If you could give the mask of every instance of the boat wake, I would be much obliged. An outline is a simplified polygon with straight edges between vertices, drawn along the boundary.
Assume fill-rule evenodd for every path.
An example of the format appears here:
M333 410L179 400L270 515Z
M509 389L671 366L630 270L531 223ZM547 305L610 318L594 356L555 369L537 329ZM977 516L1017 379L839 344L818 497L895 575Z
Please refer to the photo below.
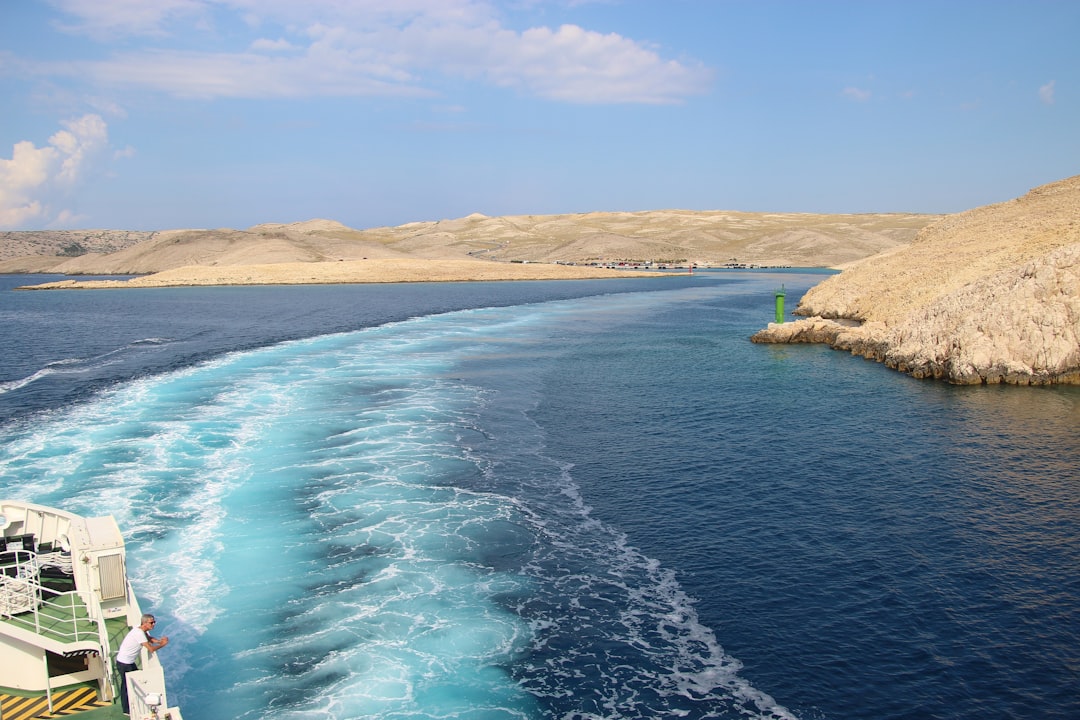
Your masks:
M473 717L497 718L793 717L738 675L741 663L726 654L670 571L632 547L621 532L595 519L573 480L572 467L544 456L544 431L529 418L543 383L546 338L587 301L455 312L231 354L180 371L131 381L49 422L22 427L4 440L0 472L28 479L22 493L111 512L131 533L130 573L170 636L170 680L190 717L284 718L380 716L402 718ZM635 315L633 295L588 299L592 321L607 325Z
M173 342L167 338L145 338L98 355L86 358L68 358L49 362L39 369L21 378L0 382L0 395L21 389L52 375L61 374L86 374L119 362L133 351L151 347L156 348Z

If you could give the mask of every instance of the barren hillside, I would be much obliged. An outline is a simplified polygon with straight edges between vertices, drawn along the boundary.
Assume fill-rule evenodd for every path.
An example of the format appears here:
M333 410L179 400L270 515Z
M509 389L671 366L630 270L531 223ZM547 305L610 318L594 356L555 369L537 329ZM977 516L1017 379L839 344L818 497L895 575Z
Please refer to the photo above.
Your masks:
M862 261L811 289L801 301L795 314L814 316L809 320L771 326L754 338L762 342L826 342L878 360L919 377L941 377L957 383L1005 382L1020 383L1080 382L1080 175L1034 189L1023 197L949 216L925 228L911 244ZM860 328L831 323L830 318L863 322Z
M460 219L409 223L401 226L356 230L329 220L257 225L246 230L169 230L138 236L111 236L115 246L123 238L126 246L78 254L68 238L53 238L47 233L5 233L0 253L0 272L52 272L68 274L142 274L191 265L215 266L394 258L440 259L469 257L503 261L587 263L621 261L694 262L704 266L731 263L778 266L837 266L910 242L917 232L939 216L900 214L833 215L673 211L489 217L477 213ZM61 257L54 257L66 240L71 251Z
M0 231L0 261L23 256L50 256L73 257L89 253L106 254L115 252L152 238L157 234L152 231L101 230L56 230L54 231Z

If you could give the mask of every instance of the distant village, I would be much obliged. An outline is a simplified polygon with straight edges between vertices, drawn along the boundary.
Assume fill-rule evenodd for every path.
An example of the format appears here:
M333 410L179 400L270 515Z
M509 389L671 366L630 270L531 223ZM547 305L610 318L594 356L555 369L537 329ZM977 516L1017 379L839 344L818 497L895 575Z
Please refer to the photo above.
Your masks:
M751 269L789 267L791 266L763 265L741 262L733 257L730 261L721 263L707 262L691 262L686 259L668 260L610 260L598 259L581 262L556 261L556 264L571 265L583 265L615 269L650 270L662 270L673 269L690 270L699 268L706 269ZM526 262L524 261L511 261L515 262Z

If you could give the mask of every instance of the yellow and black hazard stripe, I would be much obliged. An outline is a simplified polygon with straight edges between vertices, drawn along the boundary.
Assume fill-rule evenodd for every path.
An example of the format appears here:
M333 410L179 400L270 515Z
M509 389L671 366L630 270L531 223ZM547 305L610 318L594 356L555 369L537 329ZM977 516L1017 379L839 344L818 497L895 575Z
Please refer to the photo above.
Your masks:
M4 720L30 720L36 718L53 718L71 715L91 708L109 706L111 702L98 700L97 693L93 687L83 687L72 690L53 693L53 713L48 711L48 698L44 695L28 697L0 694L0 717Z

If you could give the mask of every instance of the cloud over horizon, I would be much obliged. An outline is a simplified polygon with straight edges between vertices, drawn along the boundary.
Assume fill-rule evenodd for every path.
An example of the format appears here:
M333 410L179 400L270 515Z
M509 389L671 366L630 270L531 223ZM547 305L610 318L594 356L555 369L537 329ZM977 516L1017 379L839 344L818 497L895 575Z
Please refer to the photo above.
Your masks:
M1080 4L1035 0L1038 10L1006 3L972 23L970 8L946 5L871 3L856 14L844 3L784 4L783 12L754 0L660 3L608 0L26 0L4 3L0 28L0 85L8 101L0 128L0 220L23 227L244 227L265 222L330 216L354 227L390 226L431 218L667 207L765 209L817 212L956 211L1001 200L1076 172L1078 96L1080 46L1070 31L1080 24ZM102 122L99 137L76 123L90 113Z
M70 222L76 217L71 210L60 206L69 193L86 180L104 149L108 146L107 125L97 114L88 114L81 117L63 122L64 129L52 134L46 146L38 147L29 139L14 143L11 159L0 158L0 228L13 228L32 222Z

